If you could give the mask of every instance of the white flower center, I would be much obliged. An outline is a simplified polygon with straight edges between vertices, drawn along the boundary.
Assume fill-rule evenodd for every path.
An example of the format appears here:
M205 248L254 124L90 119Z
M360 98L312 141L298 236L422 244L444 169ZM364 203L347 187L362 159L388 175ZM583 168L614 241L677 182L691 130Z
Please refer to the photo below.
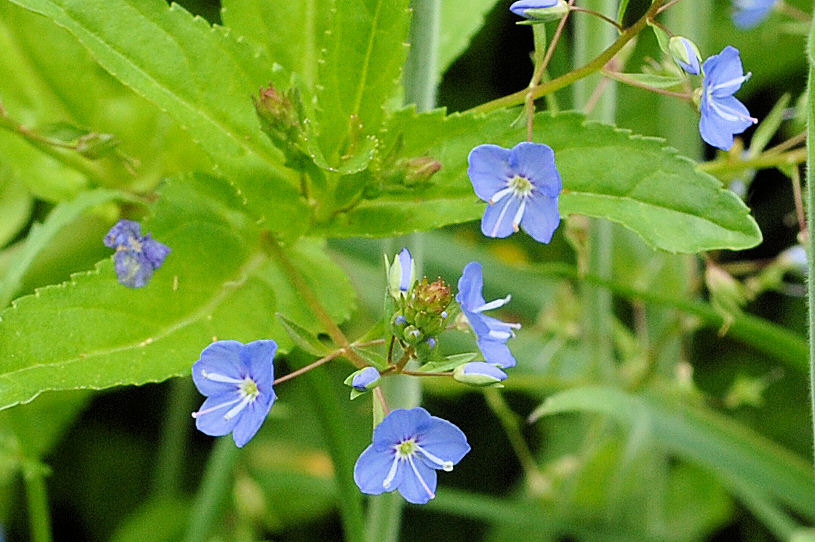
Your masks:
M453 470L453 462L444 460L431 453L418 444L415 437L411 437L400 442L392 447L394 451L394 458L388 473L386 477L383 481L383 488L389 489L396 475L400 462L408 462L413 473L432 500L435 496L421 475L415 463L415 455L420 454L433 463L441 467L444 471L448 472Z
M260 394L259 388L257 384L251 377L247 376L240 380L216 373L210 373L206 371L202 371L202 376L207 379L216 382L234 384L237 392L237 397L206 409L192 413L193 418L219 410L228 406L236 405L224 414L224 419L229 420L237 415L257 399Z

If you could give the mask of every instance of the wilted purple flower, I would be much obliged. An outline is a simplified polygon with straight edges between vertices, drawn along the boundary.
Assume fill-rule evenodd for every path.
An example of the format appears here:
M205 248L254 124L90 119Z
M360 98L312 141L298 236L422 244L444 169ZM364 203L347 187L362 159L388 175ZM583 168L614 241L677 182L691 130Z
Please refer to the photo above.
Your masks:
M104 238L105 246L115 249L114 260L117 277L120 283L131 288L140 288L147 285L156 269L160 268L170 251L170 248L152 238L149 233L142 237L139 222L122 219L114 225Z
M466 437L460 429L446 420L432 416L423 408L397 409L387 415L374 431L372 444L365 449L356 462L354 470L354 480L363 493L374 495L396 490L408 501L415 504L424 504L435 497L437 481L436 470L450 471L470 450Z
M488 203L481 225L482 231L488 237L505 238L521 228L539 242L548 243L559 224L558 197L562 188L561 178L555 165L553 149L544 144L522 142L510 150L491 144L478 145L470 152L468 158L468 174L477 197Z
M482 353L486 362L505 368L515 367L516 361L506 344L507 340L514 336L514 330L521 328L520 324L514 323L507 323L483 314L484 311L501 307L510 301L511 296L486 303L482 294L483 283L482 266L476 262L472 262L464 268L463 273L458 283L459 291L456 298L461 307L462 311L476 335L478 346Z
M222 436L232 432L233 440L238 447L243 447L258 431L276 398L273 388L274 374L273 360L278 346L274 340L258 340L245 344L232 340L221 340L211 344L202 351L200 359L192 366L193 380L199 391L207 397L200 409L192 414L196 421L196 427L205 434L213 436Z
M732 147L734 140L733 135L743 132L749 126L757 122L742 103L733 95L750 76L750 73L744 74L738 49L727 45L721 53L707 58L703 65L703 83L700 107L701 115L699 127L702 138L709 144L726 151Z

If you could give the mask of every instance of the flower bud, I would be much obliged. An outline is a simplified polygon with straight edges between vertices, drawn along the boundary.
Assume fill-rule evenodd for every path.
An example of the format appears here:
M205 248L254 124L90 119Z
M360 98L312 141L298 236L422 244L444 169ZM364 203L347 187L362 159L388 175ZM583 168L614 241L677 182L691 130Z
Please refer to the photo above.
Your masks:
M471 362L458 366L454 371L454 379L463 383L476 386L495 386L499 384L507 378L506 373L494 365L484 362Z
M408 186L427 182L432 176L442 168L442 163L428 156L421 156L408 159L403 162L402 166L404 170L405 180L405 184Z
M510 10L517 15L525 18L534 23L555 20L562 18L570 9L568 3L564 0L520 0L515 2L510 6Z
M698 48L693 42L686 38L681 36L672 36L669 41L669 51L672 57L683 70L690 74L697 75L701 73L701 56Z
M381 376L377 369L369 366L359 370L353 373L345 380L345 384L349 385L359 392L363 393L371 390L378 386L380 382Z
M439 278L432 283L428 283L425 277L415 288L411 301L412 307L418 311L439 315L444 312L453 299L453 295L449 286L443 279Z
M410 288L414 281L415 273L415 263L410 253L407 248L403 248L401 252L394 258L393 263L388 266L388 280L389 290L392 296L397 300L407 295Z

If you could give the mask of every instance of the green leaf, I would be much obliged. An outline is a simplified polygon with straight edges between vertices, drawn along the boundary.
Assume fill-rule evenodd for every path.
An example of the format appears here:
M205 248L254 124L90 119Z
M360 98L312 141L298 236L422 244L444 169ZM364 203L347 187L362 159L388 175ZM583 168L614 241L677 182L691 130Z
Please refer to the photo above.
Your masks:
M10 170L0 167L0 247L7 245L28 222L33 208L33 199L30 193ZM0 306L4 306L1 301Z
M300 348L306 352L319 357L323 357L331 352L331 349L319 341L319 339L303 327L288 319L280 313L276 313L276 316L287 333L292 340L295 346Z
M272 2L261 0L222 0L222 22L237 34L244 37L261 48L268 57L289 71L299 74L309 89L313 89L317 77L318 61L329 19L330 10L326 3L315 0L295 0Z
M303 303L280 263L265 255L261 233L254 219L248 215L242 199L226 181L209 176L189 176L166 183L154 208L154 216L144 228L173 251L145 289L129 289L117 283L112 260L101 261L93 271L74 275L69 283L39 289L35 295L21 297L0 315L0 409L30 400L44 390L103 388L125 384L139 384L187 374L204 346L216 338L248 341L270 337L279 342L282 353L293 346L281 325L272 315L277 311L311 332L318 332L317 319ZM314 240L303 240L283 248L335 321L346 320L354 306L353 292L345 274L326 256L323 244Z
M49 243L58 233L90 208L116 199L125 201L138 202L136 198L119 191L100 189L82 193L74 199L57 205L42 224L34 224L25 241L24 247L13 265L0 282L0 307L5 307L17 292L22 280L35 258L47 247Z
M471 39L483 25L487 14L496 5L496 0L461 0L457 1L440 1L441 17L439 35L438 66L439 70L437 77L439 81L442 76L452 64L468 47Z
M756 245L761 239L760 231L745 205L735 194L722 188L717 179L695 169L693 162L678 155L660 139L643 137L603 124L585 121L582 115L572 112L556 115L541 113L536 116L533 141L549 144L555 150L555 160L563 180L564 190L559 201L561 215L578 214L609 219L634 230L652 247L668 251L689 253L720 248L743 249ZM440 161L444 167L429 180L429 185L364 201L348 212L340 214L333 223L316 228L316 233L332 236L382 236L399 235L477 219L483 215L484 205L475 195L466 174L468 152L481 143L491 143L510 148L524 139L523 130L510 127L517 113L513 110L499 111L488 115L462 114L445 115L443 109L419 115L411 107L395 114L387 121L388 139L383 142L383 149L393 148L401 134L400 158L428 156Z
M417 370L424 372L442 372L451 371L461 365L472 361L478 357L478 353L463 353L446 356L443 361L432 361L424 364Z
M193 17L176 4L169 6L160 0L11 0L16 4L46 16L72 33L94 56L100 65L125 84L169 113L211 157L217 168L246 193L255 213L270 218L268 227L290 232L306 213L305 205L299 198L293 173L282 166L282 156L261 132L251 99L259 87L271 80L282 87L287 83L282 72L271 70L272 62L246 44L232 38L223 27L212 27L203 19ZM270 220L279 215L282 207L291 220Z
M548 398L530 417L535 419L541 416L574 411L596 412L606 414L643 432L666 450L708 469L726 485L754 487L770 499L782 503L811 520L815 518L815 493L812 489L811 464L771 441L727 418L705 409L690 406L669 398L665 394L641 395L630 395L618 389L606 387L583 387L568 390Z
M407 0L350 0L333 9L325 50L320 62L316 118L319 145L326 160L334 168L339 168L342 162L355 155L365 136L377 134L385 115L384 105L394 96L406 54L405 42L408 34L410 17Z
M650 87L660 89L671 89L682 86L684 79L681 75L662 75L643 73L620 73L619 75L625 78Z

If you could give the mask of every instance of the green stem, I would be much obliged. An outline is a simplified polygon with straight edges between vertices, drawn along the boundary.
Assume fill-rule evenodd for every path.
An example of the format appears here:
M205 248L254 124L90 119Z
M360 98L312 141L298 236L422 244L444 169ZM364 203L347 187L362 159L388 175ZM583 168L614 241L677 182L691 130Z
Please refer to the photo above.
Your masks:
M489 408L498 419L523 469L527 479L527 484L533 495L538 496L551 489L551 484L540 471L533 455L522 433L522 427L520 418L509 406L501 393L493 388L484 389L484 397Z
M328 313L306 280L290 260L281 246L271 235L267 234L265 238L265 245L282 266L284 271L292 284L325 329L336 345L344 350L344 354L357 368L362 368L368 365L352 348L347 338Z
M411 0L413 15L410 33L410 41L411 47L404 68L403 80L405 95L405 103L415 103L418 111L427 111L435 107L438 64L438 45L440 33L440 0Z
M211 453L200 485L192 505L185 535L183 542L198 542L208 539L213 527L221 515L228 495L232 487L233 469L240 452L230 437L220 437L216 442Z
M584 282L581 286L583 313L582 323L585 342L585 353L596 376L605 381L613 380L615 371L612 340L612 317L613 313L611 292ZM605 220L594 219L590 223L586 268L597 277L607 280L611 280L612 268L613 242L612 224ZM606 43L614 40L615 30L596 18L575 19L575 62L579 65L604 48ZM616 103L616 87L611 83L599 99L592 118L614 124ZM579 109L587 104L598 85L602 84L602 77L596 75L574 84L575 105ZM615 12L616 0L588 0L584 7L601 12ZM605 63L597 68L603 68Z
M158 496L170 496L178 493L180 476L184 462L186 437L190 419L190 409L194 394L194 388L191 381L186 378L176 378L170 384L168 404L157 457L156 478L154 488L154 494Z
M655 15L664 0L655 0L648 11L633 25L620 34L616 41L591 61L581 67L543 84L537 86L532 94L534 99L547 95L595 73L599 71L630 41L645 28L649 19ZM526 88L509 95L480 105L467 111L471 113L483 113L523 104L530 90Z
M813 140L815 136L815 101L812 96L815 91L815 18L810 29L808 48L809 72L808 90L807 141L807 155L808 159L807 176L807 194L808 228L810 234L806 241L809 257L808 287L809 325L809 358L810 380L810 398L812 410L813 438L815 439L815 237L811 232L815 232L815 179L812 174L815 163L815 144ZM814 441L813 452L815 454L815 440Z
M45 480L45 468L38 464L30 467L26 467L23 476L26 489L26 495L29 512L31 526L31 538L32 542L51 542L52 538L50 517Z
M348 429L348 421L345 417L349 411L337 398L336 389L327 374L323 371L306 373L302 378L311 389L311 396L315 404L315 411L321 425L327 448L335 468L335 480L338 491L337 504L339 508L346 542L365 542L365 534L362 497L353 479L354 464L357 456L361 451L353 448ZM293 362L303 365L301 358L293 354L290 358Z
M807 148L799 148L783 153L764 153L755 158L744 160L732 160L728 157L699 164L698 168L709 173L714 174L736 173L748 169L762 169L783 166L794 166L803 163L807 158Z

